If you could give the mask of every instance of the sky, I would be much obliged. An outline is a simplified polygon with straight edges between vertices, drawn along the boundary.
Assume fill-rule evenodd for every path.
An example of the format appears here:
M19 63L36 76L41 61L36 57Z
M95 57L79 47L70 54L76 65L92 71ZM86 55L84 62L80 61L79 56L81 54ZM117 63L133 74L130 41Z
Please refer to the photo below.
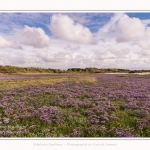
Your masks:
M65 70L69 68L85 68L89 67L104 68L114 68L135 70L142 69L150 69L150 13L146 12L129 13L123 12L109 12L105 13L101 12L63 12L39 12L33 13L29 12L11 13L4 13L0 12L0 65L8 65L24 67L29 67L52 68Z

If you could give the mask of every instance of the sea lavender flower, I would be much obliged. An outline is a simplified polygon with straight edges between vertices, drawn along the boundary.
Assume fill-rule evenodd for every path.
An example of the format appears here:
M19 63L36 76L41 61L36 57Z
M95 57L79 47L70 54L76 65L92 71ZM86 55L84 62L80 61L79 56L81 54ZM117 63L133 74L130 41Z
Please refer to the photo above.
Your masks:
M119 120L119 119L115 114L111 114L110 119L115 120Z
M116 129L116 132L115 130L116 137L134 137L136 135L134 135L126 129L125 129L119 128L121 129Z
M10 119L8 118L3 118L3 122L4 124L8 124Z
M136 109L138 110L134 110L132 113L132 115L135 115L141 117L145 117L149 114L148 110L141 109Z
M12 133L13 135L13 132L9 130L6 131L4 130L2 135L5 137L10 137L11 135Z
M101 127L98 125L91 125L88 129L88 133L90 134L95 132Z
M136 127L141 130L145 127L150 125L150 121L146 119L139 119L141 120L137 120L136 123Z
M103 124L100 128L101 131L106 131L107 129Z
M70 135L70 136L75 137L83 137L84 136L84 132L79 128L75 128L74 130L73 128L73 131Z

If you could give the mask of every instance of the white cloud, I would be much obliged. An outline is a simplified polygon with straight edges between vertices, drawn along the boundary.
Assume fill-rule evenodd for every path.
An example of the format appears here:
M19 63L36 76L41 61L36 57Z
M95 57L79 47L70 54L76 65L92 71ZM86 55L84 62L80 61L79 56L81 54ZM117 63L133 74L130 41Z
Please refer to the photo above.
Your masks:
M130 58L130 54L129 49L125 48L126 49L118 49L110 50L110 52L116 56L118 58Z
M119 35L116 40L119 42L124 42L133 40L141 38L145 36L146 26L147 25L143 24L139 18L130 18L129 16L125 15L121 17L118 21L116 25L116 28L115 29L118 34L119 32Z
M20 49L22 49L22 47L16 43L14 43L10 41L7 40L1 36L0 37L0 48L4 48L2 49L7 48Z
M15 25L12 32L2 32L0 38L0 48L5 50L0 50L0 63L4 65L8 65L27 66L49 68L57 68L64 69L76 67L77 68L93 67L102 68L115 68L136 69L149 68L150 58L150 29L147 25L149 21L143 21L137 18L131 18L125 14L119 13L114 15L108 23L102 19L98 23L98 19L95 15L96 21L91 18L87 15L89 17L85 17L81 15L53 15L51 19L50 29L54 35L50 39L44 30L40 28L26 26L22 29L23 23L19 28ZM93 26L100 27L102 21L106 23L102 28L100 28L98 33L95 33L95 28L93 31ZM92 21L87 24L93 32L92 34L89 29L80 24L79 23L85 23L85 22L90 19ZM24 51L15 51L16 48L21 49L23 47ZM94 38L98 41L97 44L93 44L93 40ZM35 24L31 23L31 26L37 25L37 21L35 16L36 23ZM54 36L59 38L53 38ZM30 21L32 20L32 16Z
M63 62L63 63L68 60L70 60L71 56L66 52L61 51L57 52L55 52L55 53L51 51L45 50L44 53L40 51L36 51L36 55L38 59L44 62Z
M11 47L11 43L1 36L0 37L0 48L6 48Z
M142 22L139 18L131 18L127 15L122 13L116 13L118 14L114 14L114 15L108 23L101 28L99 29L98 36L105 38L107 38L109 40L113 38L115 38L117 42L134 42L132 41L137 40L144 37L146 34L146 24Z
M25 67L27 66L47 68L57 68L64 69L77 67L76 68L82 67L81 68L91 67L104 68L117 68L132 69L149 68L149 65L145 63L150 62L148 55L145 57L146 54L142 53L137 53L132 52L127 49L109 49L104 51L98 50L85 53L81 53L80 51L64 51L62 50L55 52L51 49L48 50L44 49L42 51L39 49L33 49L33 51L30 47L30 50L22 51L11 51L9 50L1 51L0 55L1 59L1 64L6 65L15 65ZM147 54L149 54L148 52L147 50ZM85 48L87 47L86 45Z
M42 28L38 28L26 26L22 29L24 30L20 30L15 33L15 35L14 35L17 40L17 42L20 42L18 43L23 44L31 46L35 48L41 48L48 47L50 42L50 38L47 36Z
M36 55L39 59L40 61L47 62L56 62L58 61L54 59L56 58L54 58L53 53L52 53L49 51L44 51L44 54L42 51L38 51L37 50Z
M146 25L150 22L148 21L143 21L138 18L130 18L128 15L120 13L118 15L118 13L114 15L108 23L101 28L100 28L98 33L97 35L97 39L99 39L99 44L102 43L106 46L108 47L108 44L111 45L109 52L113 53L115 56L117 60L116 61L121 58L125 58L130 60L130 63L134 62L136 60L133 60L132 56L135 56L134 53L137 54L142 57L148 55L149 55L150 43L150 27L149 27ZM103 41L105 40L106 41L108 41L104 43ZM135 59L138 60L137 56ZM140 61L137 63L140 64ZM129 66L127 65L127 67L131 67ZM135 63L131 64L134 65ZM100 39L104 39L104 40L102 40Z
M74 21L78 21L77 22L82 24L90 22L91 21L84 16L79 14L71 14L70 16ZM68 15L69 15L69 14L68 13Z
M106 23L103 27L99 29L99 33L101 34L102 33L107 33L105 34L109 33L114 30L116 24L119 19L123 16L125 15L122 13L117 13L116 15L115 13L108 23Z
M141 57L148 58L150 57L150 50L146 50L142 51L139 53L141 56Z
M95 51L94 56L95 59L99 60L110 59L114 59L115 57L116 56L109 51L102 52L100 51Z
M72 43L69 43L66 48L66 49L73 50L79 50L80 48L80 46Z
M141 38L141 40L133 42L133 44L137 45L144 50L147 49L149 49L150 48L150 44L148 40L144 39L142 40Z
M89 44L93 43L92 42L92 34L88 28L78 23L76 23L70 18L66 15L56 14L57 15L53 15L51 19L50 29L53 34L57 37L64 39L64 40L76 43Z
M143 24L147 24L145 25L150 24L150 19L144 19L146 20L141 20Z
M20 65L25 63L26 62L25 59L24 55L21 55L23 54L19 52L15 53L5 52L0 54L1 60L3 65Z

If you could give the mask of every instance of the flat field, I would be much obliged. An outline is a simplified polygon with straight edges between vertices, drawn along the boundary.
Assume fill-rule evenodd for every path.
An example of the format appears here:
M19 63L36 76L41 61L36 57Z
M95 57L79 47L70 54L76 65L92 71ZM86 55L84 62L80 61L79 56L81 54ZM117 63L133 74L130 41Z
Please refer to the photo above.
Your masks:
M113 74L46 74L40 75L36 74L20 75L5 75L1 74L0 77L0 137L74 137L136 137L150 137L150 75L145 75Z

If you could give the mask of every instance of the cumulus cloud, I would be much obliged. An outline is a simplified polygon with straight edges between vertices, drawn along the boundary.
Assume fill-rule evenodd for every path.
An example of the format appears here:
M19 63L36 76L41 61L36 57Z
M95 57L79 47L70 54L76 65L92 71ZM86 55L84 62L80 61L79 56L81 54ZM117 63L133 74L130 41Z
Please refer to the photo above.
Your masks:
M144 39L146 40L143 39L133 42L134 45L137 45L144 50L147 49L149 49L150 48L150 44L148 40Z
M15 34L15 38L17 38L17 41L21 44L23 44L31 46L35 48L41 48L48 47L50 42L50 38L47 36L42 28L38 28L26 26L22 29L24 30L17 31Z
M1 36L0 37L0 48L6 48L11 47L11 43Z
M40 51L37 51L36 54L37 58L42 61L45 62L64 62L68 60L70 60L70 55L66 52L61 51L57 52L54 52L56 53L47 50L46 49L44 53Z
M19 52L15 53L11 53L11 54L7 52L3 52L5 53L0 53L0 55L1 61L3 65L11 65L9 64L14 65L18 65L26 63L25 62L24 55L23 55L20 53Z
M118 31L119 35L116 40L119 42L123 42L130 41L136 39L138 39L144 37L146 31L145 28L146 30L146 25L142 23L140 19L138 18L130 18L129 16L125 15L121 17L118 21L116 25L116 28L115 29L117 33Z
M78 22L82 24L90 22L90 20L86 18L86 17L79 14L71 14L70 16L73 20Z
M69 43L65 49L74 50L79 50L80 48L80 46L72 43Z
M113 16L107 24L105 18L94 17L90 18L90 16L84 18L82 15L64 15L58 14L52 15L50 26L50 29L54 36L48 37L42 28L31 27L27 26L20 26L11 29L14 29L11 33L7 34L6 29L0 37L0 49L5 49L0 51L0 63L4 65L8 65L8 64L20 66L27 66L49 68L61 68L59 69L78 67L84 68L88 67L107 68L111 68L140 69L149 68L150 58L150 28L148 25L150 21L149 20L143 21L137 18L132 18L122 13L118 13ZM93 32L91 33L89 29L82 25L88 21L83 19L91 19L89 23L88 25ZM98 27L105 23L105 25L99 29L99 33L94 33ZM23 47L25 51L19 51L13 49L17 48L20 49ZM92 44L96 36L97 44ZM35 24L31 23L29 24L36 27L37 22ZM55 36L59 38L53 38Z
M102 52L97 50L97 51L94 52L94 55L93 55L96 60L101 60L110 59L114 59L117 57L109 51Z
M107 34L111 32L115 29L115 26L117 22L120 18L124 16L124 14L122 13L116 13L118 14L114 14L113 16L108 23L107 23L101 28L100 28L98 32L101 34L107 33L105 34Z
M148 50L143 50L145 51L142 51L138 54L142 55L140 56L146 58L148 57L149 59L150 55L150 51Z
M52 55L54 54L48 51L44 51L44 53L41 51L37 51L36 54L37 58L41 61L46 62L57 62L57 60L55 60L54 56Z
M134 42L132 41L137 40L144 37L147 33L146 33L147 28L146 24L142 22L139 18L131 18L127 15L122 13L118 13L114 15L108 23L101 28L99 30L98 35L101 36L109 38L115 38L117 42Z
M50 25L50 29L53 34L57 37L61 38L67 41L78 43L85 44L91 44L92 42L92 34L88 28L78 23L76 23L70 18L66 15L56 14L52 16Z
M10 48L19 49L23 49L21 46L16 43L14 43L10 41L7 40L1 36L0 37L0 48L4 48L2 49L6 48Z
M150 43L150 27L148 27L148 21L146 22L143 21L138 18L133 17L133 18L130 17L126 14L120 13L116 13L118 14L114 14L110 21L101 28L100 28L97 36L98 36L100 42L98 43L105 43L100 39L104 38L106 42L107 41L105 45L109 43L110 43L112 49L109 52L113 53L117 59L122 58L127 58L133 61L133 58L129 58L134 55L131 51L133 51L142 57L143 56L149 55ZM104 56L105 56L105 54L101 54ZM130 52L128 51L131 50Z
M114 54L117 58L129 58L130 57L130 53L129 49L125 48L126 49L118 49L110 50L110 52Z

